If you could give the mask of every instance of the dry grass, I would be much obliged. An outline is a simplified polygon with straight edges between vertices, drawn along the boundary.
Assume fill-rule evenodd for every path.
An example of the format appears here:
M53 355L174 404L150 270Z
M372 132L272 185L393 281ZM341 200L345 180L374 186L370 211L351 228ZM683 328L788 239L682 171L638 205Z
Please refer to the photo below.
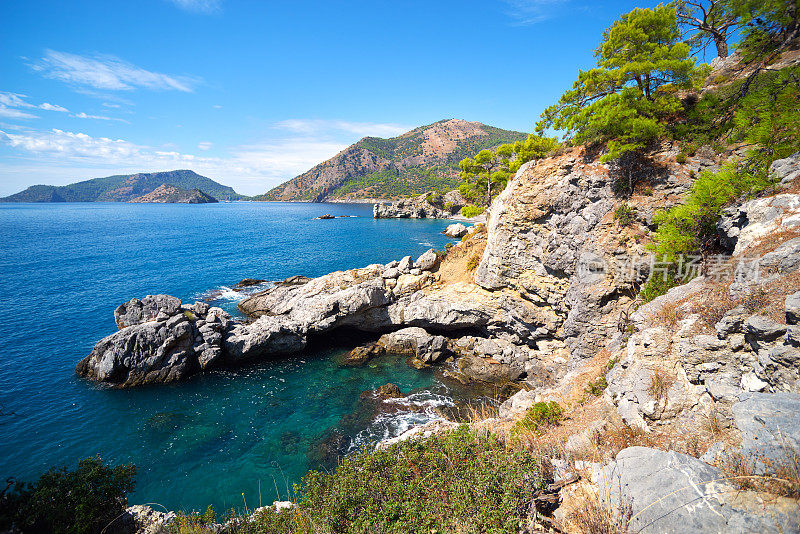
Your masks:
M466 267L470 257L477 256L479 261L482 256L486 245L486 230L484 225L479 225L473 233L469 234L459 243L455 246L449 248L446 255L442 260L436 272L440 276L439 285L458 283L461 282L472 282L472 271Z
M570 527L570 532L579 532L583 534L624 534L629 532L628 526L632 516L632 505L628 502L619 504L616 511L607 503L602 503L596 492L584 491L580 494L573 497L576 501L566 519Z
M793 228L781 227L773 231L768 233L763 237L750 243L745 250L744 254L749 257L755 258L761 256L774 250L784 243L795 238L800 237L800 230Z
M738 303L730 297L729 291L730 283L725 284L721 283L707 283L701 292L692 296L691 312L699 316L698 326L704 330L713 332L715 324L720 321L727 311L735 307Z
M743 490L752 490L795 499L800 499L800 451L787 448L784 461L774 462L768 459L761 459L767 470L771 475L757 475L754 468L755 462L750 458L746 458L738 453L729 453L723 458L719 467L725 475L734 485Z
M648 391L657 402L666 401L668 397L668 392L677 379L673 374L662 369L655 369L650 376L650 383Z
M663 327L670 331L674 330L682 318L678 303L674 302L667 302L659 308L650 313L648 317L648 322L651 327Z

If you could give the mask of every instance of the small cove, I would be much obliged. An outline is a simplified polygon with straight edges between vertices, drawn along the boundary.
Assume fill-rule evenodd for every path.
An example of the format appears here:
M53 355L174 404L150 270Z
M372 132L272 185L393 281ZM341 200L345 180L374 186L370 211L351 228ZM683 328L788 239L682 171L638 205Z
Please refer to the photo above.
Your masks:
M301 355L199 376L183 384L114 391L77 378L72 369L99 339L115 331L113 308L130 298L159 293L173 294L186 302L213 297L213 303L233 313L240 295L229 288L246 276L276 281L297 274L312 276L420 254L432 246L441 249L449 240L441 234L448 220L373 220L370 205L338 204L229 203L202 205L99 204L10 204L0 205L0 305L7 315L0 328L3 345L0 368L0 476L31 480L53 465L74 465L78 459L100 453L109 463L134 463L140 468L132 503L155 502L171 509L200 510L212 503L217 510L243 506L242 492L250 505L282 498L308 469L326 466L331 433L342 433L346 450L401 432L410 425L436 417L458 397L467 395L438 379L433 372L411 369L401 357L388 355L356 368L338 365L343 346L318 347ZM389 382L397 384L413 408L375 415L358 402L361 393ZM313 220L323 213L352 216L328 220Z

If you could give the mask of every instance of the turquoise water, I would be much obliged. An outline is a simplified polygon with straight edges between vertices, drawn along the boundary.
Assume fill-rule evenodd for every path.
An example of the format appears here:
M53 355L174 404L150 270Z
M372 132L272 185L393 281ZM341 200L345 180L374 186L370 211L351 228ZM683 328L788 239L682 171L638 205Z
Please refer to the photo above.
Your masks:
M312 350L297 356L235 370L206 374L181 384L115 391L75 377L74 366L100 338L114 332L113 309L124 300L165 292L190 302L204 297L234 313L239 295L228 288L244 277L278 280L296 274L310 276L418 255L431 247L442 248L448 240L440 234L448 221L420 220L373 220L370 205L245 203L199 205L103 204L0 204L0 309L4 310L0 326L0 479L11 476L30 481L52 465L74 465L78 459L98 454L111 463L133 462L140 468L132 503L156 502L171 509L203 509L211 503L219 510L243 506L242 492L251 508L261 500L265 504L280 496L310 468L330 465L332 455L378 438L396 434L413 423L436 417L435 406L447 406L452 392L431 373L409 368L402 359L386 356L362 368L345 368L336 363L343 347ZM394 382L409 396L389 413L374 413L370 404L358 401L360 392ZM312 220L323 213L356 216L331 220Z

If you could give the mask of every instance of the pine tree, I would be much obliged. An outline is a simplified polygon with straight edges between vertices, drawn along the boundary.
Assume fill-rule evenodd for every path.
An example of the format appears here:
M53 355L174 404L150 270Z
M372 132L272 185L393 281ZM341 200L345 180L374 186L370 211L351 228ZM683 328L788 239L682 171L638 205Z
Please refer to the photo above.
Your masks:
M688 45L680 40L675 9L669 6L660 5L653 9L636 9L624 15L605 32L600 46L596 51L597 67L586 71L579 71L578 79L570 90L564 93L557 104L546 109L537 127L539 134L549 127L562 131L576 143L605 142L608 150L601 161L619 158L626 153L642 150L664 133L664 120L682 111L683 106L676 93L690 89L698 83L705 70L696 67Z

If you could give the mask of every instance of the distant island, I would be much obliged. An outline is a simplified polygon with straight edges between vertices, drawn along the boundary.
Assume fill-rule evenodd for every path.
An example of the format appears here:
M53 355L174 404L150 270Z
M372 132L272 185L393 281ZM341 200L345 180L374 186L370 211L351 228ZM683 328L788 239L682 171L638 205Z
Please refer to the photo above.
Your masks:
M192 189L190 190L178 188L171 185L163 184L151 192L128 201L130 203L185 203L192 204L217 203L218 200L198 189Z
M419 127L394 138L365 137L330 159L317 165L308 171L253 199L265 201L303 201L318 202L366 199L394 199L416 195L435 190L443 194L457 188L460 183L458 163L464 158L472 156L481 150L495 147L501 144L525 140L527 134L458 119L447 119L428 125Z
M164 172L142 173L127 175L117 175L83 181L63 186L41 185L34 185L21 192L0 199L0 202L181 202L188 202L184 200L140 200L152 194L164 186L170 187L179 194L168 193L165 189L158 193L157 198L184 198L184 193L195 191L208 198L204 202L212 202L222 200L238 200L248 198L239 194L232 188L200 175L190 170L176 170ZM200 198L190 195L185 198Z

